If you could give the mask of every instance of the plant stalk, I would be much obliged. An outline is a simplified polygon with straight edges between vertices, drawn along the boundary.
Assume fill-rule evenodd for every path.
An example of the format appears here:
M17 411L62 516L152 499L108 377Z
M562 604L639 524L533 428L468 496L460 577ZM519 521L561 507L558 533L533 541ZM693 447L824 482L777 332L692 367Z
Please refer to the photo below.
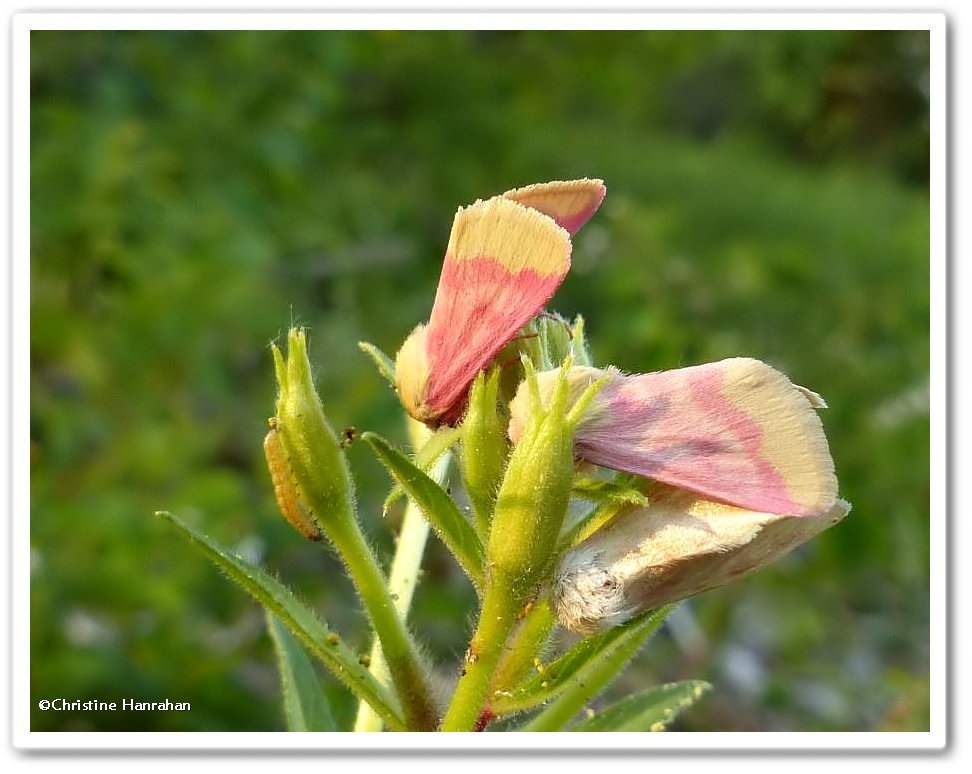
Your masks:
M328 519L325 525L327 535L345 562L349 574L364 605L379 640L410 730L434 730L437 723L437 714L425 673L405 624L396 607L382 572L356 519Z
M430 527L420 508L410 500L405 510L395 554L389 575L388 585L396 610L403 621L407 621L407 616L414 593ZM383 721L367 702L360 701L353 731L368 732L380 732L383 728ZM379 640L376 638L372 646L370 671L381 684L388 685L392 682L392 677ZM407 424L413 448L420 449L430 434L425 426L409 418ZM452 454L446 452L434 464L429 472L430 477L441 485L447 477Z
M540 653L547 641L556 622L552 608L546 600L537 600L521 619L500 661L492 682L490 699L495 692L511 689L520 683L534 665L534 660Z
M503 582L488 583L478 624L465 658L465 666L441 726L441 731L470 731L474 730L485 706L492 681L509 635L516 622L518 607L515 595L510 584Z

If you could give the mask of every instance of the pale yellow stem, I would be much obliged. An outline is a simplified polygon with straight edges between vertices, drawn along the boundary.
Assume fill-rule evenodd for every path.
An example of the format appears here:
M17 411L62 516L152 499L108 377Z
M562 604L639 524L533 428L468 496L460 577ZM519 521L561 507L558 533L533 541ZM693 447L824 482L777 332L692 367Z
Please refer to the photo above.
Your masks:
M421 510L410 500L405 511L388 581L390 591L398 616L406 620L417 582L430 527ZM382 720L366 702L360 702L353 731L378 732L383 730ZM376 638L371 650L369 670L382 685L392 685L391 676L380 645ZM421 449L431 434L423 424L408 417L407 422L410 439L413 449ZM428 471L429 476L441 485L446 479L452 454L447 451L441 455Z

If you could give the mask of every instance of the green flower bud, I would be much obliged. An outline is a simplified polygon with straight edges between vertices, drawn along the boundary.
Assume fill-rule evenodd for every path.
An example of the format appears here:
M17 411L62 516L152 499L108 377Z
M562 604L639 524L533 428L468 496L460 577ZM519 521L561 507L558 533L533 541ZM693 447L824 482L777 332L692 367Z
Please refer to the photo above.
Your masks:
M545 407L541 402L536 376L532 363L524 357L527 386L532 399L528 418L513 450L497 498L487 552L489 570L495 580L508 586L517 602L525 600L547 577L570 497L574 471L573 430L579 417L601 383L590 385L586 393L572 408L568 400L568 375L571 364L569 357L564 364L550 400Z
M534 363L539 370L546 370L555 367L566 359L571 354L572 330L567 320L555 313L542 313L535 321L542 355L541 361Z
M584 331L584 319L579 315L572 325L556 312L543 312L522 328L519 335L502 350L495 361L504 365L500 378L500 394L504 404L512 400L525 376L524 368L514 361L527 357L538 371L554 370L570 356L575 366L592 366L592 361L589 352Z
M506 436L506 422L497 407L500 369L493 369L488 376L483 373L478 374L471 390L466 414L461 427L462 441L462 470L464 483L476 517L476 523L482 535L488 534L498 488L502 478L508 452L508 444Z
M275 426L300 495L301 502L307 505L314 518L324 527L329 517L344 518L353 513L353 484L345 456L336 434L326 419L321 401L314 387L306 346L306 337L302 330L294 328L289 331L287 360L275 345L271 345L279 391L276 406Z

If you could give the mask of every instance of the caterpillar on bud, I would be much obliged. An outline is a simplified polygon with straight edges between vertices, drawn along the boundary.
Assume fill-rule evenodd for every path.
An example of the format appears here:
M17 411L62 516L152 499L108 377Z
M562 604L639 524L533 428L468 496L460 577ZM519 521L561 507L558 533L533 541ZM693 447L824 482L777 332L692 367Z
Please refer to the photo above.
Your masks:
M279 436L276 420L272 418L269 422L270 429L264 440L264 451L273 486L275 497L281 514L298 532L311 541L320 541L322 537L321 530L301 502L297 488L294 482L289 462Z

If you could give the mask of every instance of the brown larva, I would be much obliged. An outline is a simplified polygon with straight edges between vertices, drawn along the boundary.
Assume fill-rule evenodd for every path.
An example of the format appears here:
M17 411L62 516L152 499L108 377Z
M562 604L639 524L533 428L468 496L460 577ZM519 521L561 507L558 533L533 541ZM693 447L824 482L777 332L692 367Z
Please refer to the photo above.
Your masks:
M289 462L280 440L275 420L270 421L271 428L264 440L264 450L278 506L285 519L306 538L313 541L321 541L322 534L318 526L302 504L292 474Z

